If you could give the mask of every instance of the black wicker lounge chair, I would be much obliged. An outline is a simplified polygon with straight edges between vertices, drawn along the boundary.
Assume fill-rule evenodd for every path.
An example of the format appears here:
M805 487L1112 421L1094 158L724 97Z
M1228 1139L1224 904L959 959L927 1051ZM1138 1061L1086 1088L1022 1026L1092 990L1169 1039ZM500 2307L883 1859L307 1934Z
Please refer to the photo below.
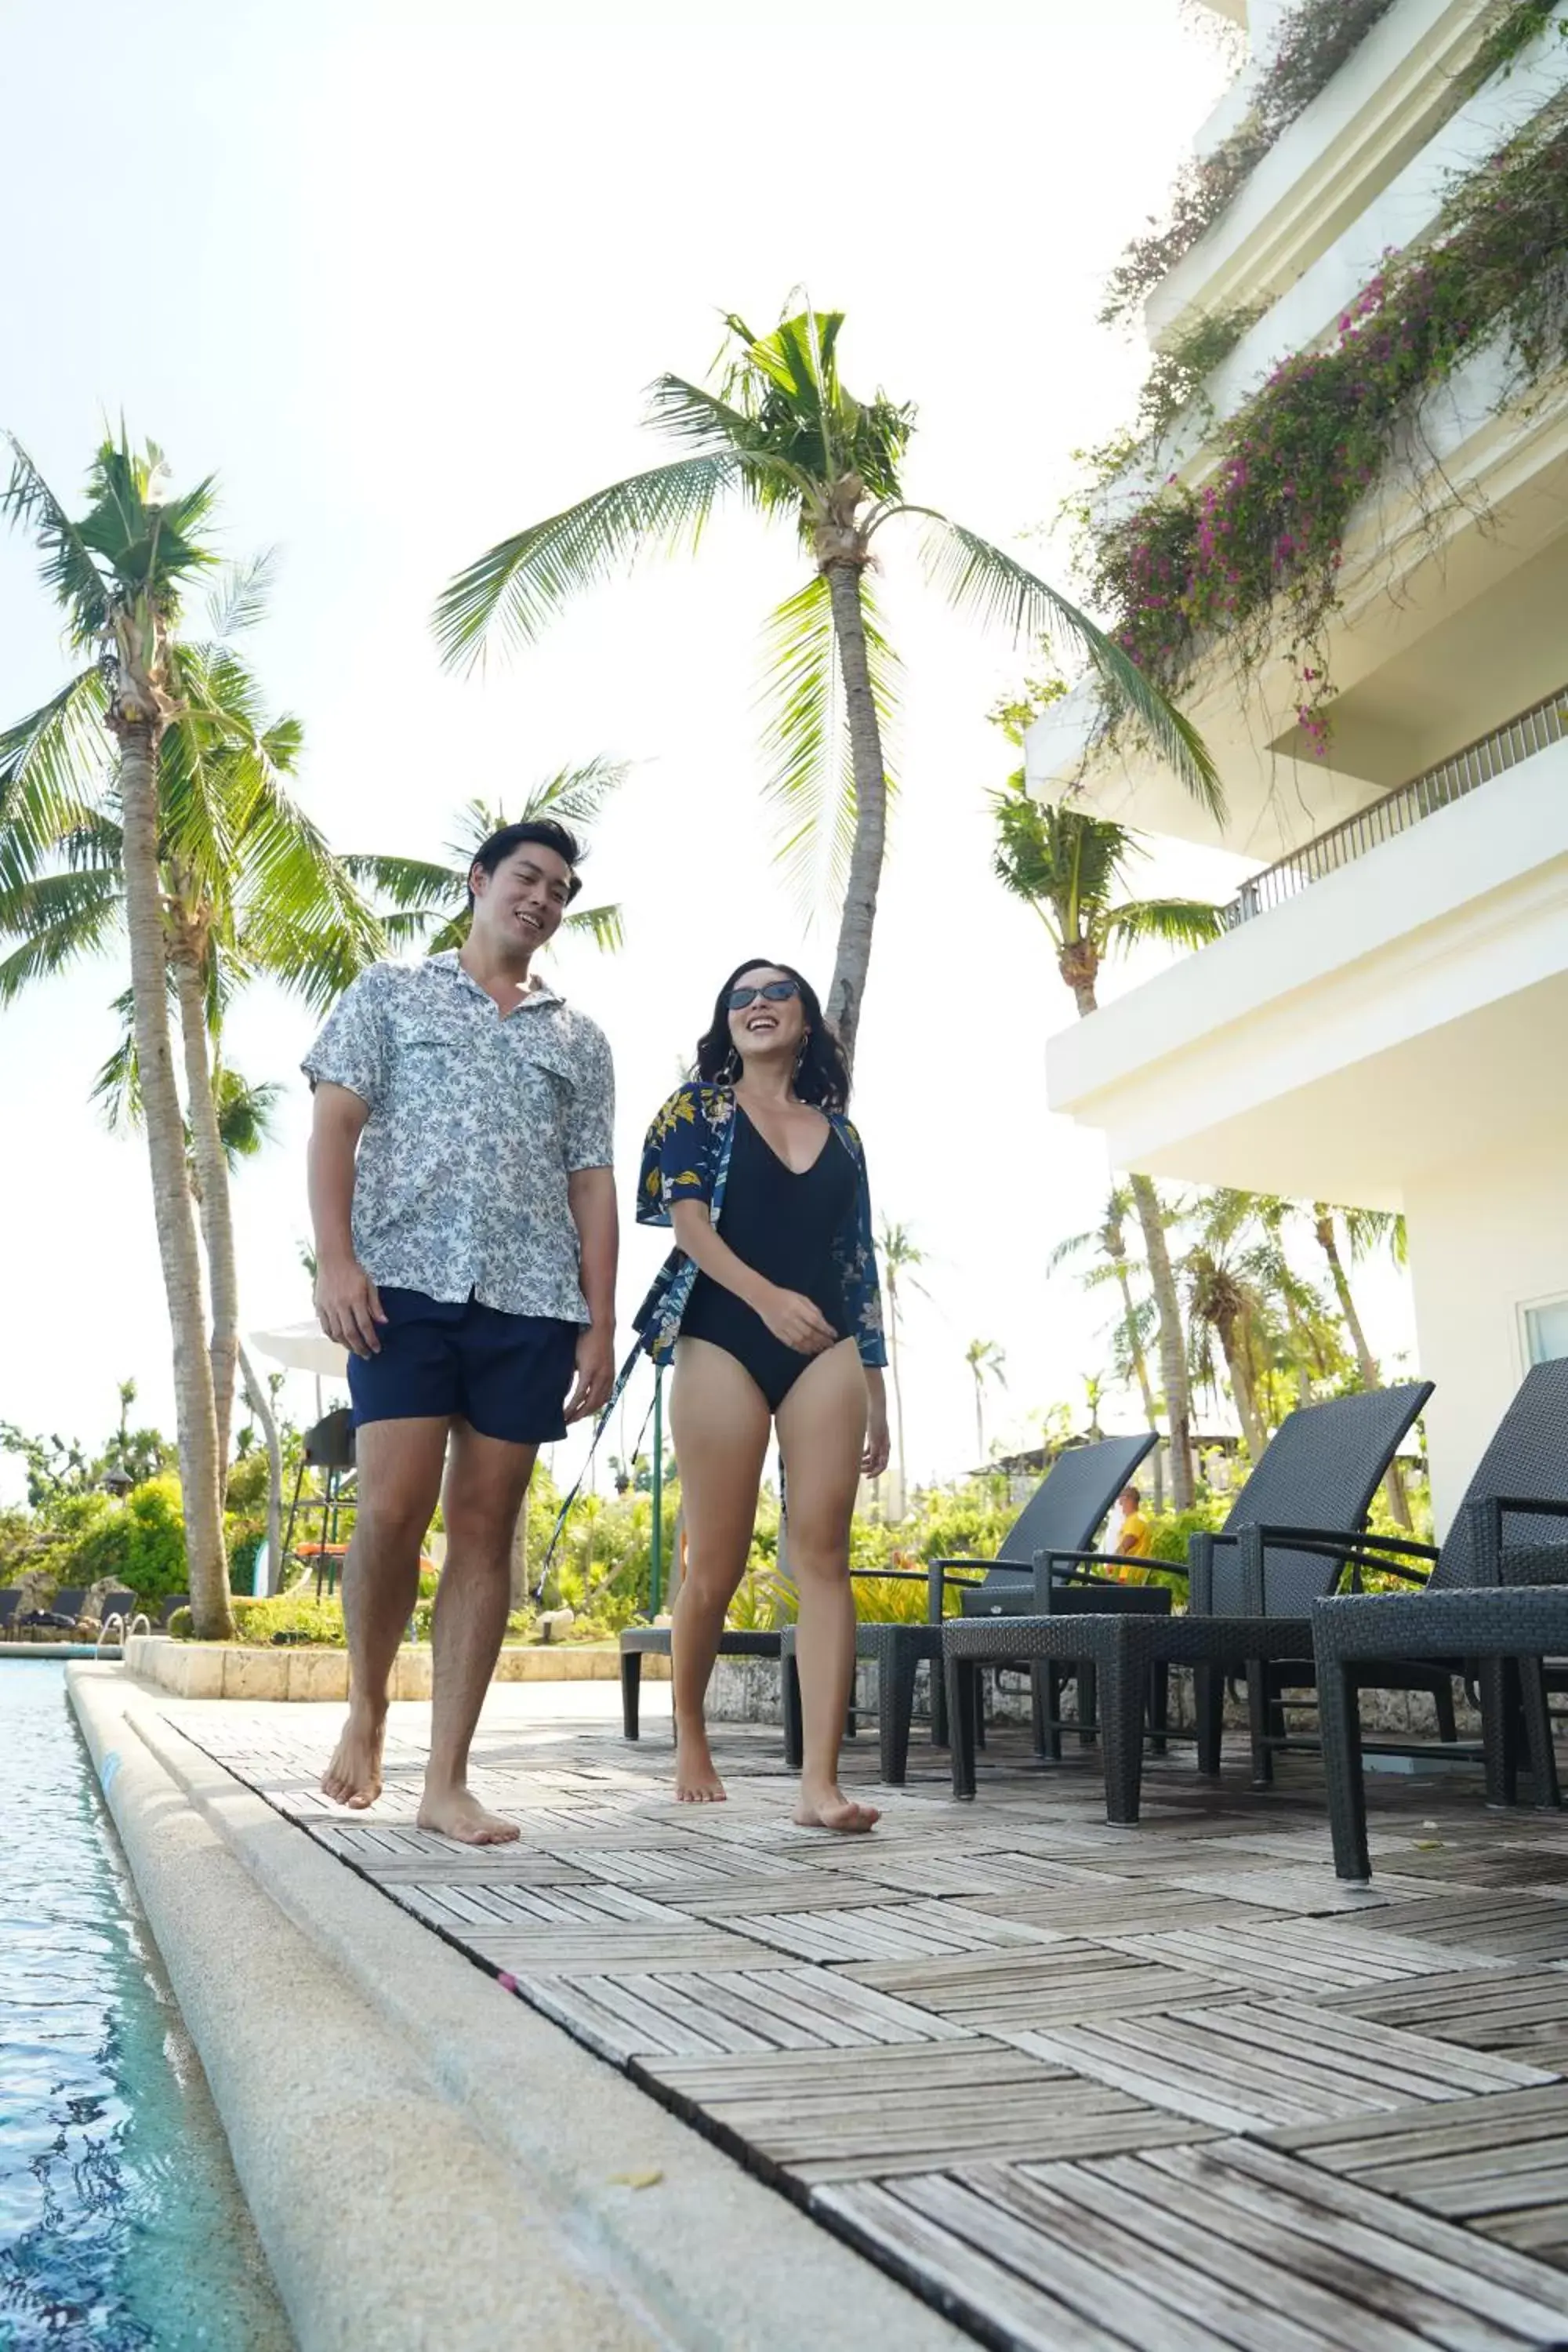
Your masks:
M1371 1876L1358 1694L1368 1683L1381 1684L1397 1664L1430 1643L1466 1658L1479 1670L1489 1803L1510 1803L1516 1796L1520 1723L1527 1738L1537 1803L1552 1806L1561 1802L1541 1661L1568 1655L1568 1589L1535 1582L1522 1589L1478 1586L1415 1595L1359 1595L1326 1599L1314 1605L1312 1622L1319 1687L1320 1719L1336 1874L1342 1879L1363 1883ZM1541 1579L1546 1565L1538 1558L1527 1565L1531 1578Z
M1537 1365L1527 1375L1483 1454L1440 1549L1403 1538L1367 1536L1349 1554L1352 1580L1372 1570L1423 1587L1423 1598L1459 1589L1568 1581L1568 1360ZM1457 1738L1452 1703L1453 1682L1468 1671L1465 1653L1448 1650L1437 1633L1419 1631L1439 1620L1407 1618L1415 1643L1402 1654L1382 1649L1363 1664L1362 1688L1430 1690L1436 1701L1439 1740L1414 1742L1383 1736L1364 1743L1366 1752L1419 1758L1430 1754L1486 1761L1493 1801L1512 1801L1502 1790L1503 1758L1513 1754L1511 1727L1493 1709L1491 1749ZM1267 1664L1254 1685L1253 1780L1267 1782L1277 1752L1318 1748L1319 1739L1286 1728L1285 1708L1312 1702L1293 1696L1317 1690L1316 1669L1309 1661ZM1333 1557L1346 1556L1342 1538L1324 1534L1319 1543Z
M1070 1449L1059 1455L1008 1533L995 1559L937 1559L921 1569L889 1572L897 1580L927 1583L928 1623L903 1627L861 1627L860 1633L873 1643L885 1634L903 1634L895 1669L879 1676L883 1778L903 1780L916 1666L921 1657L941 1658L940 1631L944 1592L950 1586L963 1586L963 1607L987 1614L1025 1613L1033 1607L1033 1558L1043 1546L1072 1548L1090 1540L1120 1493L1157 1441L1153 1432ZM632 1627L620 1635L624 1731L628 1740L638 1738L641 1663L645 1654L669 1655L670 1633L668 1627ZM720 1643L720 1655L780 1658L786 1632L735 1633L727 1628ZM798 1766L798 1698L793 1708L785 1687L785 1749ZM946 1738L940 1688L933 1695L934 1732ZM868 1645L861 1654L880 1656L880 1649ZM960 1570L983 1570L978 1580ZM903 1706L901 1736L898 1729L900 1706Z
M896 1786L905 1782L918 1664L924 1659L932 1663L932 1738L943 1746L948 1733L941 1663L944 1594L958 1587L963 1615L986 1618L1027 1615L1035 1609L1034 1559L1040 1551L1079 1547L1089 1541L1157 1440L1154 1432L1144 1432L1070 1449L1060 1454L1005 1538L994 1559L935 1559L922 1570L879 1571L897 1580L927 1582L927 1618L924 1623L863 1622L857 1629L857 1654L876 1661L880 1779ZM800 1705L793 1626L784 1630L782 1647L786 1760L795 1769L801 1763ZM1124 1587L1126 1607L1168 1613L1170 1594L1156 1589ZM1041 1747L1060 1731L1044 1709L1041 1680L1035 1677L1036 1734ZM1080 1686L1080 1718L1092 1721L1093 1697ZM984 1570L977 1579L960 1570Z
M943 1630L954 1794L973 1797L980 1674L983 1665L1088 1662L1096 1666L1108 1819L1120 1824L1137 1822L1141 1790L1145 1705L1151 1670L1182 1664L1194 1669L1199 1769L1212 1776L1219 1770L1224 1678L1245 1670L1251 1689L1265 1662L1310 1657L1310 1603L1333 1588L1400 1443L1432 1391L1423 1381L1331 1401L1289 1416L1233 1504L1223 1531L1194 1537L1189 1552L1189 1606L1185 1616L1165 1618L1132 1612L1091 1573L1111 1556L1041 1554L1036 1570L1037 1616L990 1623L951 1620ZM1075 1586L1099 1595L1094 1613L1064 1613L1061 1604ZM1325 1528L1344 1530L1339 1553L1321 1534ZM1299 1529L1310 1530L1304 1544L1292 1540Z

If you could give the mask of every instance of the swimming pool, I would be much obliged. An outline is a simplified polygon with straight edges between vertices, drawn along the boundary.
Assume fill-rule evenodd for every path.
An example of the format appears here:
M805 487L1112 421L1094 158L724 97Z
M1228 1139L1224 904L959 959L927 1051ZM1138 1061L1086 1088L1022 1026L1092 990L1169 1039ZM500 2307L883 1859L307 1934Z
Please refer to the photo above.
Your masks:
M68 1704L63 1664L0 1661L0 2352L287 2352L293 2341L234 2175L221 2126L135 1898Z

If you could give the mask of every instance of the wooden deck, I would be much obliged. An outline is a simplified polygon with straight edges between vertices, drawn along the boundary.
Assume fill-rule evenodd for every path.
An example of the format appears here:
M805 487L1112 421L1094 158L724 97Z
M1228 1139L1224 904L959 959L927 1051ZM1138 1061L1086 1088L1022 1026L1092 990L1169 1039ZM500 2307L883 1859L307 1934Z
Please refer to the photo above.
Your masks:
M629 1748L608 1723L502 1727L480 1736L476 1788L523 1826L521 1844L475 1855L414 1826L420 1751L394 1740L386 1797L369 1818L339 1813L314 1792L330 1731L290 1708L171 1706L171 1721L406 1909L989 2344L1053 2352L1322 2352L1568 2346L1568 1817L1486 1812L1477 1775L1373 1778L1370 1892L1335 1882L1315 1769L1292 1759L1273 1793L1253 1795L1236 1756L1218 1789L1198 1782L1188 1748L1151 1762L1142 1825L1107 1828L1094 1756L1036 1769L1019 1735L993 1735L975 1805L950 1801L943 1761L917 1736L910 1780L871 1839L840 1842L794 1828L777 1733L722 1727L715 1747L731 1794L726 1807L679 1810L668 1799L668 1725ZM868 1783L875 1752L864 1740L847 1777Z

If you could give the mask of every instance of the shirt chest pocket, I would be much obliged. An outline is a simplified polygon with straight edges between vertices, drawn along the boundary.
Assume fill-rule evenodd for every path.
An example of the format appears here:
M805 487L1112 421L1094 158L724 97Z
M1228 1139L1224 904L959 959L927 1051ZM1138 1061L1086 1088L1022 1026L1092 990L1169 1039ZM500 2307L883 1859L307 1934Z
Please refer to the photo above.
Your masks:
M421 1008L408 1013L397 1023L392 1041L393 1118L405 1143L430 1129L425 1139L433 1140L437 1124L463 1123L494 1088L481 1040L460 1016L441 1009Z
M571 1056L556 1038L548 1034L520 1035L512 1057L512 1077L518 1101L529 1111L563 1128L571 1116L576 1090L576 1072Z

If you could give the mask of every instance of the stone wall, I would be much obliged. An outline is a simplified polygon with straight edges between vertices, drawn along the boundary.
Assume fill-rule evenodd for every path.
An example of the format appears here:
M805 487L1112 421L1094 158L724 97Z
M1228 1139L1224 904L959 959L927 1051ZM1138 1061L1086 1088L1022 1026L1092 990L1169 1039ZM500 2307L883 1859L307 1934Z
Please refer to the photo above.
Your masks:
M770 1660L721 1658L716 1664L707 1710L712 1721L782 1723L779 1664ZM1367 1692L1362 1698L1362 1718L1366 1732L1422 1739L1437 1736L1432 1700L1421 1692ZM1031 1717L1027 1678L1016 1671L999 1677L986 1672L986 1718L1026 1725ZM1192 1677L1188 1669L1177 1668L1171 1673L1170 1722L1173 1731L1191 1732L1194 1725ZM873 1662L859 1660L857 1672L856 1706L873 1722L876 1711L876 1673ZM915 1721L930 1722L930 1670L923 1662L916 1672ZM1226 1697L1226 1727L1245 1731L1247 1723L1245 1689L1238 1688ZM1479 1718L1457 1691L1457 1717L1461 1738L1479 1738ZM1076 1720L1077 1685L1069 1683L1062 1694L1062 1714L1065 1720ZM1310 1714L1299 1719L1309 1731L1314 1719Z

